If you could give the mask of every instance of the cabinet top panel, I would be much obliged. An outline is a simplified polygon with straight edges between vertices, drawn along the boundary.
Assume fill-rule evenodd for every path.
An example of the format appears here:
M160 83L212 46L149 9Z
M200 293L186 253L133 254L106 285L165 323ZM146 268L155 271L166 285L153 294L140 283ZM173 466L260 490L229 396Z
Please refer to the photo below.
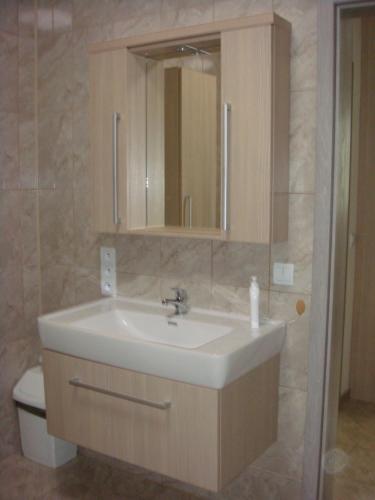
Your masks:
M98 42L90 45L89 50L91 53L115 50L124 48L131 49L136 49L143 46L157 44L161 42L167 42L179 39L188 39L201 35L218 34L222 32L254 26L269 25L277 25L283 27L284 29L291 30L291 26L289 22L272 12L267 12L261 14L233 19L220 21L192 26L174 28L165 30L158 32L117 39L108 41Z

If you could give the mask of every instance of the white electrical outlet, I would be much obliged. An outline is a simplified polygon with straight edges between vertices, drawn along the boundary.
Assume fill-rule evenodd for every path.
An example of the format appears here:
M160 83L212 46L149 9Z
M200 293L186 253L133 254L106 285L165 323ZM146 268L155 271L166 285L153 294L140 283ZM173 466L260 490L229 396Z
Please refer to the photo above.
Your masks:
M100 247L101 273L101 291L102 295L115 296L117 291L116 274L116 252L114 248L108 247Z
M292 286L294 283L294 264L286 263L274 263L273 268L273 283L277 285L283 285Z

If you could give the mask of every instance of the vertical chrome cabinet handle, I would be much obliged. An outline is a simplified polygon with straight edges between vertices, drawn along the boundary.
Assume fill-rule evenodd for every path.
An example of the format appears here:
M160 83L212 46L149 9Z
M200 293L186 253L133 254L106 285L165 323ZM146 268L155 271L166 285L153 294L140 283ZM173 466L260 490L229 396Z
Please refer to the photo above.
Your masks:
M112 119L112 164L113 186L113 222L115 225L120 224L121 221L118 214L118 162L117 149L118 127L118 122L120 119L120 114L117 112L113 112Z
M228 176L229 162L229 158L230 150L229 152L230 132L229 128L230 126L230 119L231 105L226 102L223 106L223 145L222 149L223 153L222 164L223 165L222 172L222 177L221 184L222 188L221 207L221 227L223 231L227 231L229 228L229 219L228 215L229 211L229 181Z
M192 199L191 195L185 195L183 202L183 226L191 228L192 226ZM188 224L186 221L186 215L188 215ZM188 213L186 207L186 206L188 202Z
M192 228L192 197L193 196L189 195L189 228Z

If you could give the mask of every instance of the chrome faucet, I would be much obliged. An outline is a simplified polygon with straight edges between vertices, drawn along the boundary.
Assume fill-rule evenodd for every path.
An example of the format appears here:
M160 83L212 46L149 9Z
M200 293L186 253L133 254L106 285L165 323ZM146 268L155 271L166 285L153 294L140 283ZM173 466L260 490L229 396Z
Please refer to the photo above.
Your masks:
M188 297L186 290L178 287L171 288L175 293L175 298L171 299L172 298L162 298L162 304L165 305L171 304L175 306L175 311L170 315L172 316L185 314L189 311L189 307L187 303Z

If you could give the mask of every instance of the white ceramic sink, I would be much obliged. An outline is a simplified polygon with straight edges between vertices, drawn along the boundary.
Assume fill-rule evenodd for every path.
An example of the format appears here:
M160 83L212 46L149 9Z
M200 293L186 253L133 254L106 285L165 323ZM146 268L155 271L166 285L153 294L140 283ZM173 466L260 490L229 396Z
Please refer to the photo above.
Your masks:
M155 303L128 299L109 298L43 316L38 319L40 335L43 347L59 352L91 360L184 382L218 389L221 388L280 352L285 336L285 323L268 320L262 323L258 330L251 330L248 317L193 308L187 315L169 318L170 309Z
M85 318L79 319L72 323L76 326L91 330L99 334L114 336L121 338L132 338L136 340L141 340L149 342L154 342L187 348L196 348L229 333L233 329L228 325L217 325L191 319L187 316L166 319L165 315L152 313L146 314L144 312L128 309L115 308L107 311L95 313Z

